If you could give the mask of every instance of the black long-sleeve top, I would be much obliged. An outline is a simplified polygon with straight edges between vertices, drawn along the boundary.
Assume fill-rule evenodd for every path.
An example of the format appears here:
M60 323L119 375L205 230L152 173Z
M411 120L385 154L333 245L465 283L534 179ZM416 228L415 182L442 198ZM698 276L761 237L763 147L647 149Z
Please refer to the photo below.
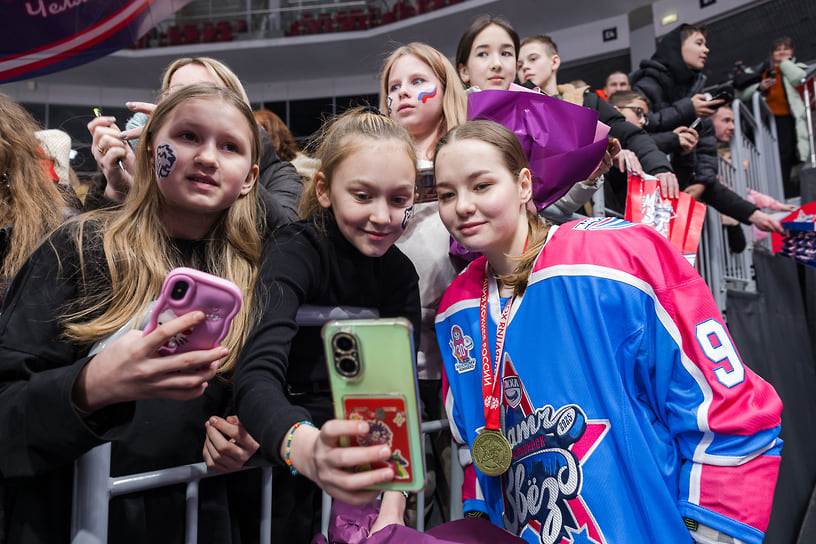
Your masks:
M298 421L309 420L319 424L331 417L328 377L319 327L298 327L296 321L298 309L303 305L364 307L377 309L382 317L404 316L413 323L416 346L420 327L420 303L417 274L410 260L394 245L380 258L366 257L344 238L333 219L328 219L324 228L319 228L313 220L299 221L280 228L267 240L258 287L264 309L262 317L241 352L234 378L235 402L240 420L259 443L262 455L271 462L280 463L279 447L287 430Z
M62 340L59 318L67 305L82 295L82 272L88 282L110 277L102 250L85 251L81 260L69 225L61 228L35 252L12 283L0 315L0 472L5 490L6 540L15 544L69 542L73 460L104 441L112 441L111 474L117 476L202 461L202 449L205 437L205 421L212 415L226 416L232 413L230 389L216 377L201 397L186 402L161 399L115 404L102 409L83 420L71 405L71 394L75 379L90 359L88 349ZM183 542L185 493L177 487L116 498L111 504L109 538L111 542ZM200 542L231 542L231 531L223 478L202 482L201 493ZM193 264L192 256L203 248L202 242L175 241L184 262Z

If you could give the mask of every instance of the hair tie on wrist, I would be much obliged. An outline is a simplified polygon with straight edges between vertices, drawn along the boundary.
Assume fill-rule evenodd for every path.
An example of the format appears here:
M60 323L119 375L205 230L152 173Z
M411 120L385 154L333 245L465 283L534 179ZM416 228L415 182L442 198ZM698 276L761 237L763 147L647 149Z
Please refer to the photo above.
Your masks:
M310 426L316 428L314 424L308 420L304 420L294 424L291 429L287 436L286 441L284 452L284 459L285 463L289 468L292 475L297 475L298 473L293 464L290 458L290 448L292 439L295 432L300 426L305 425Z

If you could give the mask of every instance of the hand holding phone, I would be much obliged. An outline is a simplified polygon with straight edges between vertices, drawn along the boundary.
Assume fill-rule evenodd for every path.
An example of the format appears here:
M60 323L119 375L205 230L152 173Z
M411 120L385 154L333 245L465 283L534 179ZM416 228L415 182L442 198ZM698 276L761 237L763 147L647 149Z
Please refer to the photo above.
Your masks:
M215 348L228 333L232 319L240 309L242 301L241 291L235 284L222 278L193 269L181 267L171 271L164 281L161 293L151 312L150 319L142 335L146 335L162 324L192 311L201 310L205 315L204 321L173 336L158 349L159 355L166 355Z
M352 470L361 471L388 466L394 471L394 480L374 487L381 489L419 491L425 484L424 457L411 323L402 318L364 319L328 322L322 330L336 418L364 421L369 425L369 434L349 438L347 446L389 445L392 456L383 463L356 467Z

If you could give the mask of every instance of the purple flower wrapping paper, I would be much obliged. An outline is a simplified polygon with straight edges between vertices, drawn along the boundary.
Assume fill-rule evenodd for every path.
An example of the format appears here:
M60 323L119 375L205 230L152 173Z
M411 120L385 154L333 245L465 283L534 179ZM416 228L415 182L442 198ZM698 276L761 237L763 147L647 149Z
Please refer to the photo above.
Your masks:
M516 134L528 159L533 179L533 201L539 210L558 200L577 182L587 179L602 160L608 141L607 136L609 127L598 121L598 112L535 92L487 90L468 94L468 120L485 119L499 122Z

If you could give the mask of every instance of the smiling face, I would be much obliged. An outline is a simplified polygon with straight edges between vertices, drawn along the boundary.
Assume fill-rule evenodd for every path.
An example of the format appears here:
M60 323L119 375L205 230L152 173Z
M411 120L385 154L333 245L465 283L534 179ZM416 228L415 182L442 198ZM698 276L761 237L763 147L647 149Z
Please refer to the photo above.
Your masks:
M393 64L387 81L389 113L390 117L405 127L411 136L416 137L435 132L443 121L443 104L442 99L444 92L443 86L429 65L422 61L414 55L408 54L397 59Z
M415 192L416 166L401 142L361 138L362 142L339 163L329 181L321 171L316 175L315 186L319 204L324 208L331 208L340 231L349 242L364 255L370 257L380 257L392 246L401 235L410 212Z
M516 53L513 41L507 31L495 24L491 24L483 29L475 38L466 64L460 64L458 68L461 79L470 86L478 86L481 90L492 89L507 90L515 78L516 66Z
M524 44L520 49L518 63L518 79L523 82L532 81L536 86L546 90L560 65L560 57L556 54L552 53L547 45L541 42L535 41Z
M240 195L246 195L253 187L259 168L252 163L252 136L247 121L240 111L226 101L215 98L193 98L180 103L170 112L154 138L155 147L152 151L158 186L163 196L162 211L170 235L190 238L209 229L222 211L231 206Z
M702 70L705 65L709 51L706 45L706 37L700 32L694 32L683 41L681 48L681 52L683 60L690 69L695 70Z
M509 255L520 255L527 235L526 205L533 195L529 169L524 168L516 177L507 167L498 148L484 141L473 139L462 139L447 144L440 149L436 157L435 165L440 217L451 235L467 250L483 253L494 267Z

